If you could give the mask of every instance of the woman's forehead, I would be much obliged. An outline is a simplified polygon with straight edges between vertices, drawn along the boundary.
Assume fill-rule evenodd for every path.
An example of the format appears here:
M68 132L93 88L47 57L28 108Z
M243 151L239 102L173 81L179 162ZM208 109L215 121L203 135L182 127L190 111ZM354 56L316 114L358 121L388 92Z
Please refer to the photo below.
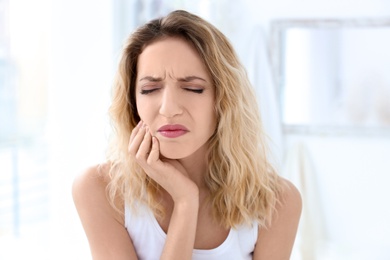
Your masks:
M204 62L194 47L189 43L183 39L175 37L169 37L154 42L145 47L138 59L137 68L137 81L146 77L152 77L165 79L166 78L178 79L191 77L193 76L201 78L207 81L210 81L208 70Z

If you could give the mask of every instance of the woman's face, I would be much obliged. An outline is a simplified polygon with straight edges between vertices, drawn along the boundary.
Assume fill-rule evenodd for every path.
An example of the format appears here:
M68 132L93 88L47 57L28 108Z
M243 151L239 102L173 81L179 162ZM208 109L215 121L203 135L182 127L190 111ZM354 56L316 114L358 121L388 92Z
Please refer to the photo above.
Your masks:
M194 48L183 39L170 37L159 40L147 46L138 58L136 85L136 103L139 116L149 128L152 134L157 137L160 143L160 152L165 157L173 159L185 158L193 154L201 148L206 149L205 144L216 130L216 115L214 107L214 102L215 91L209 74L202 60Z

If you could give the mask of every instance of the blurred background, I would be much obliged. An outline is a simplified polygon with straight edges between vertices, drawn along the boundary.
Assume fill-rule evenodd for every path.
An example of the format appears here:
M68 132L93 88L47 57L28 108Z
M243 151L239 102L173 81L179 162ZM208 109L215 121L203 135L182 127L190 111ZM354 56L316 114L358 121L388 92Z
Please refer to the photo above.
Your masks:
M269 136L273 162L281 175L291 180L303 192L304 208L292 259L390 259L390 188L390 73L390 2L385 0L295 0L254 1L212 0L189 1L181 0L81 0L0 0L0 259L90 259L88 244L71 199L71 187L74 177L88 166L104 161L106 144L110 129L107 111L110 101L110 90L123 42L138 25L176 9L184 9L199 15L214 24L230 39L247 71L257 94L266 131Z

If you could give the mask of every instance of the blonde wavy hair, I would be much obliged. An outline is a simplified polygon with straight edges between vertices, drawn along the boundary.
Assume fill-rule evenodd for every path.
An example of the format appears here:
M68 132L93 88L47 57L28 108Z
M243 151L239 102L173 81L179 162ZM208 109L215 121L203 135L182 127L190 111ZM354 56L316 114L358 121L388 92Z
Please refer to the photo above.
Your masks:
M141 202L147 204L156 216L163 216L164 212L159 197L162 188L145 174L141 167L129 158L127 148L131 132L140 120L136 107L135 90L135 81L137 73L137 64L138 58L146 46L165 37L181 37L194 46L207 67L213 81L216 96L215 102L218 124L215 132L208 142L208 171L205 176L205 181L210 193L209 202L211 203L214 219L226 227L233 227L245 223L249 224L256 220L261 226L267 226L270 222L276 206L281 188L279 178L267 159L267 153L262 126L254 93L245 71L228 39L215 27L201 18L185 11L179 10L170 13L165 17L151 21L136 30L129 38L125 44L113 90L112 104L109 110L114 130L114 134L109 147L107 159L110 163L110 174L111 180L108 186L108 192L111 202L119 196L130 206L135 209L135 202Z

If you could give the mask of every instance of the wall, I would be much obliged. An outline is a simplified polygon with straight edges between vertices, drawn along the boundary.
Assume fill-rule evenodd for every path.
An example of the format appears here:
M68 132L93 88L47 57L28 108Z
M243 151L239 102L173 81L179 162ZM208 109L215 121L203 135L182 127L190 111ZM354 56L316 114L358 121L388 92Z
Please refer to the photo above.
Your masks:
M390 12L390 3L385 0L355 0L357 1L349 0L317 0L313 1L307 0L287 1L283 0L277 0L270 2L251 0L246 0L247 5L252 7L248 9L255 21L267 27L269 20L281 18L343 18L366 17L378 17L389 16Z

